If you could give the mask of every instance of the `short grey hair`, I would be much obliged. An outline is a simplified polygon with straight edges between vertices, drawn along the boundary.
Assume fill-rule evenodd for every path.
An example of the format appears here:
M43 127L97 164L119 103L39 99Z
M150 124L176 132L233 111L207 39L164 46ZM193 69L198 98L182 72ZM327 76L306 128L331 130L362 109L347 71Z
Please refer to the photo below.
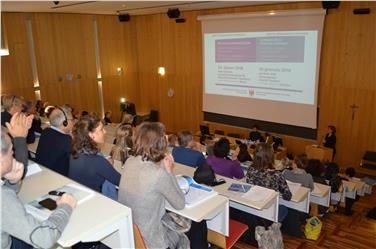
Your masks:
M189 131L183 131L178 134L178 141L179 145L183 147L187 147L190 141L194 140L193 139L192 133Z
M12 144L8 134L8 130L4 127L1 127L1 155L5 155L9 150Z
M72 111L71 108L65 105L64 106L56 107L51 113L49 117L49 119L51 126L58 128L64 121L67 117L68 120L68 116L71 112ZM56 113L55 111L57 108L58 110Z

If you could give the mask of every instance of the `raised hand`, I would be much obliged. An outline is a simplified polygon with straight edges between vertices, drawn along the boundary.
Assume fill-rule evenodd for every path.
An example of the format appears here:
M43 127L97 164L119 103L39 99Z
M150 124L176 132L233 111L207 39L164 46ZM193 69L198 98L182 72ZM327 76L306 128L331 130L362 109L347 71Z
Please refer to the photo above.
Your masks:
M9 124L7 121L6 126L11 136L14 137L26 137L31 126L34 115L30 115L26 117L23 113L15 113L12 117Z

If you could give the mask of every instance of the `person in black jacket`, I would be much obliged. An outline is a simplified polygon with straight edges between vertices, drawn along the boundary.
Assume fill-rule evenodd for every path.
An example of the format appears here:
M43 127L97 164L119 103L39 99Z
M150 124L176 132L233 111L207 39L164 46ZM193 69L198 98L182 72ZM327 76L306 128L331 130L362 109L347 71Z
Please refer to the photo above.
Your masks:
M72 139L70 134L73 126L73 118L71 113L71 109L65 106L60 107L56 107L51 113L49 117L51 127L44 129L41 135L36 153L36 162L53 170L65 176L68 176L69 166L69 162L71 151L71 145Z
M331 125L329 125L328 128L328 132L325 137L323 141L324 148L325 147L334 149L333 150L333 155L332 159L334 159L336 152L336 130L335 126Z
M258 126L257 125L253 125L251 129L251 131L249 135L249 140L250 140L255 143L263 142L265 141L261 134L258 130Z
M36 138L35 132L41 134L43 130L41 127L41 125L42 123L38 113L37 114L36 109L32 101L25 101L24 106L24 110L27 115L34 115L34 119L33 117L31 128L28 131L28 133L26 139L27 144L31 144L35 142L35 138Z

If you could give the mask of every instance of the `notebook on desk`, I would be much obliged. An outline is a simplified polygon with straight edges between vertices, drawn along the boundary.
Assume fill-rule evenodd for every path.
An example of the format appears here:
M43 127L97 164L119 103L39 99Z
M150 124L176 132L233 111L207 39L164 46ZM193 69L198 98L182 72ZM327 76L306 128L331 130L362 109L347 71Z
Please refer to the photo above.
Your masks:
M211 188L200 184L196 183L192 177L188 176L181 175L177 175L176 177L178 184L185 196L185 204L186 208L192 207L209 199L214 196L218 195L218 193Z
M46 220L52 212L56 207L55 201L60 197L54 195L46 194L32 201L25 205L26 211L31 214L35 217L40 220ZM77 206L81 204L94 196L94 191L84 187L74 184L68 184L60 188L53 190L46 190L46 192L54 191L68 193L72 195L76 198L77 202Z

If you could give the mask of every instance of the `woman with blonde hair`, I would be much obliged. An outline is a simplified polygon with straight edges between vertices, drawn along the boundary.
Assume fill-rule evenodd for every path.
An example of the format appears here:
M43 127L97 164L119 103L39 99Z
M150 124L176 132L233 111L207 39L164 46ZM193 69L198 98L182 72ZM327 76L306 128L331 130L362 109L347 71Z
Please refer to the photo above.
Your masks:
M113 160L117 160L122 162L123 165L124 163L131 153L133 144L132 140L133 130L132 126L127 124L127 125L120 125L116 132L116 142L111 151L110 154Z

